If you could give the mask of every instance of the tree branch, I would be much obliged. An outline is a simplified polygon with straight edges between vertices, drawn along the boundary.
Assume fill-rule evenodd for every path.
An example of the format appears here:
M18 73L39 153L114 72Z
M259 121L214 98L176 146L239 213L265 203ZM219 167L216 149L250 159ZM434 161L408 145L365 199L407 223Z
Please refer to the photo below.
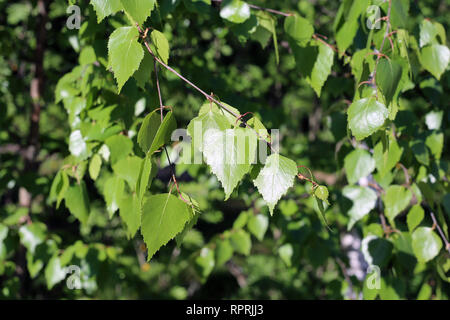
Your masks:
M445 249L450 253L450 244L446 237L437 220L434 213L433 212L429 206L424 202L422 202L422 204L427 210L429 212L432 219L434 225L437 229L445 245Z
M274 14L281 15L286 17L294 15L291 13L287 13L280 11L268 8L266 8L258 6L252 4L248 4L249 7L253 9L258 10L269 12ZM222 3L222 0L212 0L213 2Z
M208 94L203 90L182 75L174 69L165 63L158 57L156 55L151 48L149 44L147 39L143 36L144 44L148 51L153 57L155 61L174 74L179 78L188 84L203 95L206 99L214 103L221 108L238 119L248 128L254 131L258 138L264 140L274 153L277 153L273 148L271 143L259 135L257 131L246 123L241 117L229 108L223 104L212 95ZM145 35L142 28L137 24L136 25L141 36Z

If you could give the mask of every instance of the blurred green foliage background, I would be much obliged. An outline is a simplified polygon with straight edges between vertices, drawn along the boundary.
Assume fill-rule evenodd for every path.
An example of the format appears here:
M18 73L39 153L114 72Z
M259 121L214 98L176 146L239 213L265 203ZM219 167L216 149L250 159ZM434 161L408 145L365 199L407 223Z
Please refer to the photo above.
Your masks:
M46 36L42 64L45 82L38 100L32 98L32 84L37 72L40 18L38 1L0 1L0 223L8 228L4 238L0 230L0 298L184 299L188 298L305 299L337 299L362 297L363 280L354 269L366 271L366 265L352 266L344 239L349 233L356 243L372 229L381 228L377 215L366 216L351 232L347 231L349 201L341 194L346 180L343 170L343 158L353 149L347 135L347 102L353 99L354 83L349 65L336 62L319 98L299 73L283 30L283 19L277 16L279 65L272 40L263 47L261 42L246 36L246 31L221 19L215 6L203 6L199 0L162 0L152 14L149 24L167 35L170 45L170 64L200 87L213 93L229 104L258 115L267 128L279 128L281 133L281 153L312 169L317 181L329 187L331 205L326 214L332 232L324 226L315 209L314 199L309 196L310 184L298 183L278 205L272 218L250 180L243 180L229 201L223 202L224 194L218 182L205 165L176 165L176 171L181 189L196 199L202 212L196 225L185 237L181 245L173 241L161 249L150 262L146 262L146 251L140 234L129 240L120 217L109 219L100 191L105 179L85 180L90 200L89 222L81 225L63 204L57 210L49 195L53 179L60 168L67 163L70 128L68 115L62 103L55 101L58 80L89 58L88 45L94 48L99 62L86 66L104 86L96 92L115 107L101 114L135 131L140 122L135 119L159 106L154 83L148 83L145 92L129 80L118 97L112 74L100 65L107 57L106 40L122 18L115 16L98 24L96 14L88 1L72 1L81 7L82 30L69 30L66 26L68 2L63 0L46 2L48 17L44 24ZM383 285L381 298L427 298L448 299L450 293L448 256L443 255L426 265L398 252L395 246L383 269ZM438 81L424 74L418 79L416 87L401 96L402 109L395 122L408 128L425 127L425 114L432 110L444 110L442 125L445 136L442 159L449 164L449 105L450 71ZM225 233L244 226L253 213L261 213L269 218L268 229L259 240L252 234L250 254L236 254L228 262L209 271L206 244L213 243ZM297 12L313 23L317 33L324 35L333 43L334 33L332 27L340 2L321 0L282 1L268 0L250 0L252 4L288 12ZM172 106L179 127L184 129L205 101L202 97L169 72L160 69L161 87L165 105ZM448 30L450 21L449 3L444 0L412 1L408 22L412 34L418 35L418 26L424 17L439 22ZM66 265L80 265L83 275L83 290L69 290L64 279L57 276L51 259L57 254ZM160 169L152 187L156 191L165 192L170 170L163 154L158 164ZM26 238L19 230L30 221L39 228L34 255L30 253ZM32 129L36 103L40 106L39 135L35 136ZM365 47L365 35L358 33L354 43L355 48ZM401 181L404 173L396 168L393 179Z

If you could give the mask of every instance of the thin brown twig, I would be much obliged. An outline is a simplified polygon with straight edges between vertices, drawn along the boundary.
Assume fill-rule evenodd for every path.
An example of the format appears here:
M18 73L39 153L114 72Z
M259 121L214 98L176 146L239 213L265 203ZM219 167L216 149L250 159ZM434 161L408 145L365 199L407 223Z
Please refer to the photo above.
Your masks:
M318 183L308 178L302 174L298 173L297 176L300 180L305 180L313 184L315 188L317 185L318 187Z
M424 206L427 207L428 210L433 221L433 225L437 228L438 232L440 235L445 244L445 248L450 254L450 244L440 226L433 212L429 206L425 204Z
M241 115L237 118L236 119L235 123L236 125L238 121L242 121L240 120L246 116L246 115L251 114L253 115L253 112L247 112Z
M161 96L159 80L158 71L156 60L154 60L154 66L156 81L157 90L159 99L160 107L161 122L163 122L163 111L164 107L162 101L162 96Z
M163 147L165 153L168 160L172 176L171 180L172 179L177 190L179 196L185 203L190 204L183 197L178 184L175 173L173 164L172 163L168 152L166 146ZM163 109L165 108L162 101L162 96L159 83L159 78L156 61L155 59L154 61L155 77L156 77L157 91L159 100L161 117L161 123L163 122L164 118L163 113Z
M265 8L250 4L248 4L250 8L258 10L260 10L268 12L275 14L280 15L287 17L295 15L292 13L287 13L280 11L268 8Z
M390 229L391 229L389 225L387 224L386 219L383 212L380 211L379 213L380 221L383 229L384 235L385 233L388 237L391 232Z
M310 178L308 178L302 174L300 173L297 174L297 177L301 180L305 180L313 184L314 187L317 187L319 185L318 183L314 181L314 177L310 169L307 167L303 165L298 165L297 168L301 167L302 168L306 168L308 171L310 175Z
M371 79L373 80L362 81L362 82L358 84L358 88L362 85L366 84L370 85L374 85L374 78Z
M401 168L404 174L405 178L405 182L408 187L410 184L410 180L411 182L410 176L407 169L403 164L399 162L398 164L397 162L397 168Z
M346 270L346 266L342 260L340 258L336 257L336 261L339 266L344 277L349 287L350 295L350 299L352 299L352 300L356 299L356 295L354 291L352 282Z
M248 4L249 7L253 9L258 10L269 12L274 14L281 15L286 17L294 15L293 13L288 13L272 9L268 8L266 8L258 6L252 4ZM211 1L220 3L223 1L221 0L213 0Z
M327 39L327 37L319 34L313 34L312 38L313 37L316 41L318 41L332 49L332 50L340 55L342 54L344 56L349 56L345 53L347 52L341 52L334 46L328 43L321 38L323 38Z
M389 60L389 57L387 55L380 52L370 52L366 53L365 57L363 58L365 58L369 55L377 55L377 59L381 58L382 57L387 58L385 59Z

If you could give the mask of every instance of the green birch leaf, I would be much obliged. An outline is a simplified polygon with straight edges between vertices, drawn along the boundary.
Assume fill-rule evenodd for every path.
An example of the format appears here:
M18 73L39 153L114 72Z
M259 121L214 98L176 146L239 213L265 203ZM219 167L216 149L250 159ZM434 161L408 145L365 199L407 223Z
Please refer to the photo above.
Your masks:
M343 190L343 195L352 201L352 206L348 212L347 212L350 217L348 224L347 229L350 230L356 222L360 220L366 215L373 209L375 208L377 197L376 193L371 189L366 187L356 186L346 186Z
M357 140L361 140L369 136L375 132L382 127L389 114L388 109L381 103L377 101L373 98L365 98L352 103L348 110L348 120L349 126L353 134Z
M226 239L222 240L218 240L215 251L216 259L216 264L218 267L221 266L226 263L226 262L232 258L234 251L233 247L231 244L229 239Z
M309 82L314 90L315 90L316 94L320 97L322 88L324 84L331 72L331 68L333 64L334 56L334 51L329 47L323 44L319 43L319 50L318 55L313 67Z
M390 104L398 87L400 80L402 76L402 66L394 60L381 59L383 60L379 61L376 73L376 83L385 98L386 105Z
M66 274L65 270L61 265L60 258L56 255L54 255L49 261L45 269L45 277L47 285L48 290L50 290L58 283L64 280L66 276Z
M420 61L423 67L428 71L436 78L439 80L446 69L450 61L450 52L449 48L444 45L433 44L422 48L420 56Z
M187 194L181 192L182 195L184 200L188 202L188 206L190 206L190 210L189 211L191 215L190 217L190 221L186 224L183 230L177 235L176 234L175 240L177 244L177 247L180 247L184 240L186 236L193 228L198 221L199 216L200 218L200 213L199 206L198 202Z
M381 177L385 176L389 171L393 169L400 160L403 153L403 148L400 147L395 139L392 135L389 135L389 141L387 150L383 150L383 143L379 142L374 148L373 157L377 169Z
M281 197L287 192L289 188L293 186L294 180L298 172L297 166L295 162L278 154L272 154L267 158L264 166L255 180L253 181L258 190L267 204L268 204L271 215L273 214L273 209Z
M407 221L408 229L409 229L411 233L422 221L424 217L424 211L422 207L418 204L417 204L412 207L408 213L407 217Z
M166 144L170 143L171 139L172 132L177 129L177 124L174 116L172 110L165 115L165 116L155 135L148 152L150 155Z
M165 116L161 124L161 117L158 110L155 110L146 116L142 124L138 134L138 142L142 150L146 153L152 154L164 145L170 142L172 133L177 127L175 118L174 117L172 111L168 112Z
M235 24L237 23L230 24L232 23L225 23L230 26L230 30L235 34L239 42L244 43L246 43L249 38L253 35L255 35L256 31L258 28L258 21L257 17L255 13L254 13L250 15L249 19L245 20L243 23Z
M124 10L132 17L134 21L140 25L142 25L145 21L150 15L154 7L156 0L120 0Z
M418 300L430 300L430 299L432 295L433 289L428 283L424 283L421 288L418 294L417 299Z
M365 10L369 4L369 0L360 0L358 1L352 1L351 6L348 12L344 18L344 22L337 32L336 35L336 41L338 48L340 52L344 53L353 42L358 30L359 22L359 17Z
M314 33L314 29L311 23L306 19L300 16L296 15L292 15L285 18L284 26L284 30L289 36L297 45L302 46L306 44L312 37Z
M232 233L230 237L230 242L234 250L239 253L248 256L250 253L252 244L250 235L248 233L241 229L240 229L235 232Z
M276 20L268 13L263 11L259 11L255 13L257 20L257 26L256 30L252 33L250 35L251 38L257 41L261 44L263 50L267 45L271 36L276 37L276 32L275 28ZM277 50L276 46L274 50ZM275 38L274 41L275 44Z
M292 257L294 252L293 249L292 244L288 243L285 244L278 248L278 253L283 262L289 267L292 265Z
M370 59L367 59L368 53L371 51L367 49L362 49L364 50L359 50L354 53L350 61L351 71L354 77L357 82L360 82L364 80L366 80L361 78L366 77L367 77L369 73L368 69L372 68L370 67L372 66L368 65L372 63L374 65Z
M419 43L421 48L427 45L432 43L432 42L435 38L437 34L437 30L434 24L430 21L426 19L424 19L421 24L420 27L420 38Z
M348 179L349 184L355 184L359 179L367 176L372 173L375 168L375 160L371 157L370 153L365 150L361 149L356 149L346 156L344 160L344 167L346 171L347 181Z
M120 0L91 0L90 2L96 12L97 16L97 22L99 23L106 17L110 15L114 14L122 9L121 2Z
M247 124L254 129L257 133L259 138L268 141L269 143L271 138L268 131L262 122L257 117L253 117L247 121Z
M139 35L137 28L133 26L134 27L125 27L117 28L111 35L108 42L108 49L109 65L113 72L117 82L118 88L118 94L121 90L126 81L138 70L140 63L144 56L144 51L141 45L138 41Z
M410 8L409 0L392 0L391 19L392 26L395 30L401 28L405 28L407 24L408 18L409 6Z
M431 228L425 227L418 227L412 234L412 243L413 251L415 255L420 262L427 262L431 260L438 255L442 247L442 242L440 238Z
M202 278L207 278L214 268L215 264L214 254L214 250L213 250L209 248L205 247L200 250L200 251L199 255L195 258L195 266L197 270Z
M90 207L89 199L84 181L82 181L78 184L76 184L69 187L65 194L65 204L71 213L73 215L83 224L87 223L89 217Z
M6 251L8 250L5 244L1 240L0 243L0 263L4 263L2 262L4 261L6 257L8 252ZM0 268L0 273L1 275L2 271Z
M203 153L206 163L210 166L212 171L217 177L225 191L225 199L229 198L232 192L244 175L249 172L256 156L257 140L256 134L251 129L238 128L225 130L209 129L203 136Z
M27 268L30 275L31 279L34 279L39 273L42 269L44 265L43 260L40 258L34 258L33 254L31 254L28 250L26 254Z
M206 101L201 107L198 115L199 117L207 112L209 117L213 116L208 112L215 112L221 115L227 119L229 123L229 126L233 127L237 125L236 118L234 115L213 103L209 101ZM231 111L238 116L240 115L240 114L239 110L235 108L224 102L220 102Z
M381 287L379 291L379 295L381 300L400 300L405 294L405 288L403 283L401 279L397 278L395 278L392 276L388 276L386 277L382 277L381 280Z
M395 217L404 210L406 209L410 202L412 197L412 191L402 186L396 185L392 185L386 190L386 194L383 197L383 201L385 205L385 214L388 219L393 222Z
M120 160L127 157L132 151L133 147L133 143L130 138L124 135L114 135L105 140L105 143L109 149L110 153L110 163L113 165Z
M232 229L239 229L243 228L247 224L249 216L252 213L249 211L243 211L245 212L241 212L240 214L236 219L233 224Z
M65 193L69 187L69 180L68 176L66 172L59 170L52 184L49 197L51 202L55 201L56 199L56 208L59 208L60 202L64 199Z
M22 226L19 229L20 243L33 255L37 246L45 241L46 235L46 231L47 229L45 225L41 223L34 223Z
M221 18L225 19L233 23L238 23L236 24L242 23L247 20L250 16L250 8L246 2L239 0L224 0L221 6L220 14Z
M90 156L91 152L89 149L84 137L83 138L82 134L80 130L76 130L71 133L71 134L69 138L69 149L72 155L76 157L80 160L84 160L88 158Z
M417 161L422 164L426 166L428 166L430 162L430 158L428 149L425 142L421 139L416 139L409 142L409 145Z
M126 158L124 158L115 163L112 167L113 170L116 175L127 182L131 190L134 191L139 177L142 160L141 158L134 156L129 156Z
M365 259L369 265L375 265L381 267L379 268L385 267L388 263L392 255L393 245L390 241L382 238L377 237L373 235L369 235L362 240L361 245L361 250L363 254Z
M152 84L152 74L154 71L154 61L153 57L146 51L145 50L144 57L141 62L138 69L133 75L137 83L137 85L143 89L145 89L145 84L148 83Z
M158 113L159 110L154 110L149 114L145 117L139 130L137 140L139 145L144 153L147 153L150 148L155 137L159 127L161 124L161 117Z
M156 175L157 171L157 166L153 163L149 154L142 161L137 181L136 186L136 193L138 197L139 203L142 203L145 193L151 185L151 182Z
M185 202L170 194L159 194L148 197L142 209L141 220L141 232L148 249L148 260L150 260L153 256L161 247L165 245L179 233L183 230L191 215L189 211L190 209Z
M9 230L8 227L0 223L0 243L3 243L3 240L6 239Z
M268 229L269 221L268 217L262 214L258 214L256 215L251 215L247 224L247 227L251 234L252 234L260 241L262 241L267 230Z
M440 39L440 43L445 45L447 42L446 35L446 31L443 25L437 22L435 22L433 23L436 29L437 35Z
M325 214L326 208L324 205L324 203L329 204L328 201L324 201L320 199L314 194L313 196L315 201L315 205L313 205L314 208L317 213L318 213L319 217L324 225L331 231L332 230L330 227Z
M154 48L153 52L165 63L168 64L169 54L169 43L167 39L163 33L157 30L153 30L150 35L151 43L153 50Z
M440 159L443 150L444 142L444 135L442 132L438 133L439 132L432 132L432 133L428 135L425 141L425 144L430 150L435 159Z
M127 236L129 239L133 238L140 226L141 220L141 215L140 202L136 193L132 193L134 194L130 194L123 196L122 194L119 206L119 213L121 218L124 222L127 228Z
M296 64L296 68L300 71L301 75L307 78L308 82L310 81L314 66L318 56L318 46L314 45L310 45L300 46L294 42L290 41L289 43L292 49L294 56Z
M102 161L101 157L99 154L95 154L91 159L89 165L89 174L92 180L96 180L100 172Z
M107 210L109 214L109 218L111 219L114 213L119 209L119 205L124 193L125 188L125 184L123 179L117 176L111 176L105 183L103 192L106 204L107 204Z

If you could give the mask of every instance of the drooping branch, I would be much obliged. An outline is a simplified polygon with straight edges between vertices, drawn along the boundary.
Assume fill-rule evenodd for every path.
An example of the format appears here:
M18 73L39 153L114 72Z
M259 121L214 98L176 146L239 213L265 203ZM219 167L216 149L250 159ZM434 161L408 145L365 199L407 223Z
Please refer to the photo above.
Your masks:
M251 4L248 4L249 7L256 10L264 11L283 16L284 16L286 17L294 15L292 13L288 13L272 9L268 8L266 8ZM213 0L211 1L218 3L220 3L224 0Z
M240 121L246 127L254 131L258 138L265 140L267 144L273 152L276 152L272 146L271 142L267 141L267 140L260 136L258 132L244 121L241 116L222 103L211 94L206 93L206 92L193 83L167 64L162 61L152 50L148 41L146 37L144 37L145 33L140 26L136 24L139 32L144 40L144 44L147 50L154 59L157 62L165 68L174 74L179 78L188 84L203 95L206 99L216 104L216 105L230 114Z
M272 9L268 8L265 8L250 4L248 4L250 8L257 10L259 10L269 12L274 14L281 15L286 17L294 15L291 13L287 13Z
M335 52L340 55L347 56L348 56L346 52L341 52L334 46L326 42L327 37L316 33L311 36L317 41L322 43L323 44L327 46Z

